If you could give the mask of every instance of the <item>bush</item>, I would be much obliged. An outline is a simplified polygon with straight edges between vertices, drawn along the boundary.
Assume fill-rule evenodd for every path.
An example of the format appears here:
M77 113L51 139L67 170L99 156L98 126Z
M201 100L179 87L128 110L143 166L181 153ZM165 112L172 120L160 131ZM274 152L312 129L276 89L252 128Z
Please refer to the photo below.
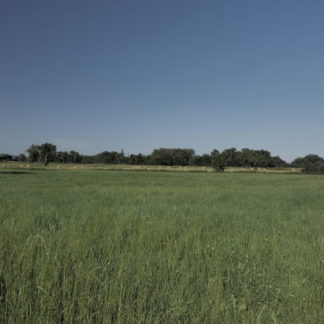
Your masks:
M222 155L216 150L214 150L211 154L211 164L214 169L218 172L223 172L225 169L225 162Z
M318 162L316 163L308 163L304 165L302 172L308 174L324 174L324 162Z

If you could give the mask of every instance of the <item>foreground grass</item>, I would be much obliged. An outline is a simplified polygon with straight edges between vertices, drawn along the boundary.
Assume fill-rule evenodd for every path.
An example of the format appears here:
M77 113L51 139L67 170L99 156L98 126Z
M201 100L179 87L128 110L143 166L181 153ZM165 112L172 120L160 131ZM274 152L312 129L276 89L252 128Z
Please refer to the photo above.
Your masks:
M324 323L324 176L232 174L82 171L15 171L1 170L0 178L0 323L233 323Z

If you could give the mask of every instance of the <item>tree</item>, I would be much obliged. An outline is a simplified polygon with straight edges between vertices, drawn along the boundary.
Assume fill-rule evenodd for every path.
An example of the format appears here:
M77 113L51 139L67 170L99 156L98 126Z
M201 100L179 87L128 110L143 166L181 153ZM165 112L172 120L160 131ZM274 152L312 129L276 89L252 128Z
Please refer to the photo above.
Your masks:
M256 150L245 148L240 151L236 152L236 156L237 158L233 166L252 167L259 167L264 168L271 167L282 166L286 164L286 162L282 160L278 157L272 157L269 151L261 149L262 150ZM229 150L225 150L222 154L227 151ZM227 163L226 166L228 166Z
M324 173L324 159L317 155L311 154L308 155L302 158L298 158L294 160L291 164L296 167L301 167L304 173L316 174L320 174Z
M176 165L185 166L189 165L189 161L191 160L195 153L196 152L192 149L173 149L172 151L173 161L173 165Z
M160 165L173 165L173 158L170 149L162 148L158 149L156 149L152 152L151 156L153 164Z
M38 145L34 145L34 144L30 146L26 151L28 154L28 158L29 162L38 162L40 157L40 146Z
M72 163L77 163L81 162L81 157L79 153L75 151L73 151L73 150L69 152L68 155L68 161Z
M189 162L190 165L195 166L210 166L211 164L211 158L209 154L204 154L202 155L197 155L193 156L191 160Z
M286 162L278 156L274 156L273 158L272 156L272 160L274 167L287 167L288 165L288 163Z
M144 163L145 159L145 157L141 154L135 155L137 154L130 154L130 156L129 156L127 161L129 164L138 165L142 165ZM124 161L126 161L125 157L124 156Z
M39 146L40 154L40 162L41 162L46 166L51 162L55 161L56 155L56 146L52 144L48 143L44 143Z
M0 154L0 162L5 161L12 161L12 157L13 159L12 155L8 154Z
M60 151L56 153L56 161L60 163L65 163L69 162L69 156L68 152L64 151Z
M95 163L95 156L87 155L81 155L80 158L80 163L92 164Z
M52 144L48 143L43 143L45 144L37 145L31 145L26 151L29 155L29 161L32 162L41 162L46 166L51 162L55 161L56 157L56 146Z
M152 154L151 157L153 164L160 165L179 165L184 166L189 165L189 161L191 160L195 153L193 149L167 148L162 148L158 149L155 149Z
M96 162L100 163L113 164L119 164L124 162L125 156L124 158L124 153L120 153L115 151L109 152L110 151L105 151L100 153L95 156Z
M17 160L20 162L26 162L27 160L27 158L25 154L20 154L19 156L18 154Z
M221 154L225 165L230 167L239 166L240 164L240 152L237 151L236 148L231 148L224 150Z
M211 153L211 164L214 169L218 172L223 172L225 169L225 164L222 156L218 150L213 150Z
M137 163L140 165L144 164L145 160L145 156L143 156L140 152L137 156Z

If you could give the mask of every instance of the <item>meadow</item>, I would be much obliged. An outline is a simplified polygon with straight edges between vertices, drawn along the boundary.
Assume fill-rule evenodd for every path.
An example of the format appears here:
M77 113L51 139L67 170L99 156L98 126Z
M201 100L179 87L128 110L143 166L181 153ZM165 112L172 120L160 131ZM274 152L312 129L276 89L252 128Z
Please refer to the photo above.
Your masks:
M324 177L295 174L263 174L111 171L107 170L15 169L2 168L0 175L0 323L42 324L47 323L324 323Z
M18 169L39 170L37 169L56 170L58 169L63 170L99 170L122 171L157 171L161 172L165 171L170 172L195 172L214 173L215 169L210 166L183 166L149 165L114 164L106 164L100 163L96 164L56 163L52 163L46 167L41 163L5 162L0 163L0 170L3 169ZM225 167L225 173L264 173L279 174L277 173L286 174L297 174L302 173L302 168L290 167L279 168L243 167Z

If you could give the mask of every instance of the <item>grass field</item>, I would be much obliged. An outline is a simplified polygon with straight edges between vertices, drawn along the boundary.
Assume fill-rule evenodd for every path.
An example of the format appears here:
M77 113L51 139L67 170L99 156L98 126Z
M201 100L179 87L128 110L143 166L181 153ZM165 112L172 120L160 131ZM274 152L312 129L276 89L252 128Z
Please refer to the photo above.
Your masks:
M50 163L46 168L40 163L3 162L0 165L0 169L24 169L35 170L39 169L54 170L60 169L61 170L103 170L126 171L157 171L180 172L196 172L211 173L216 172L213 167L201 166L171 166L149 165L112 164L84 164L62 163ZM301 168L286 167L282 168L238 167L226 167L225 172L228 173L264 173L297 174L302 172Z
M108 171L94 170L23 170L3 168L0 173L0 323L28 324L65 323L324 323L324 176L315 176L278 174L256 174Z

